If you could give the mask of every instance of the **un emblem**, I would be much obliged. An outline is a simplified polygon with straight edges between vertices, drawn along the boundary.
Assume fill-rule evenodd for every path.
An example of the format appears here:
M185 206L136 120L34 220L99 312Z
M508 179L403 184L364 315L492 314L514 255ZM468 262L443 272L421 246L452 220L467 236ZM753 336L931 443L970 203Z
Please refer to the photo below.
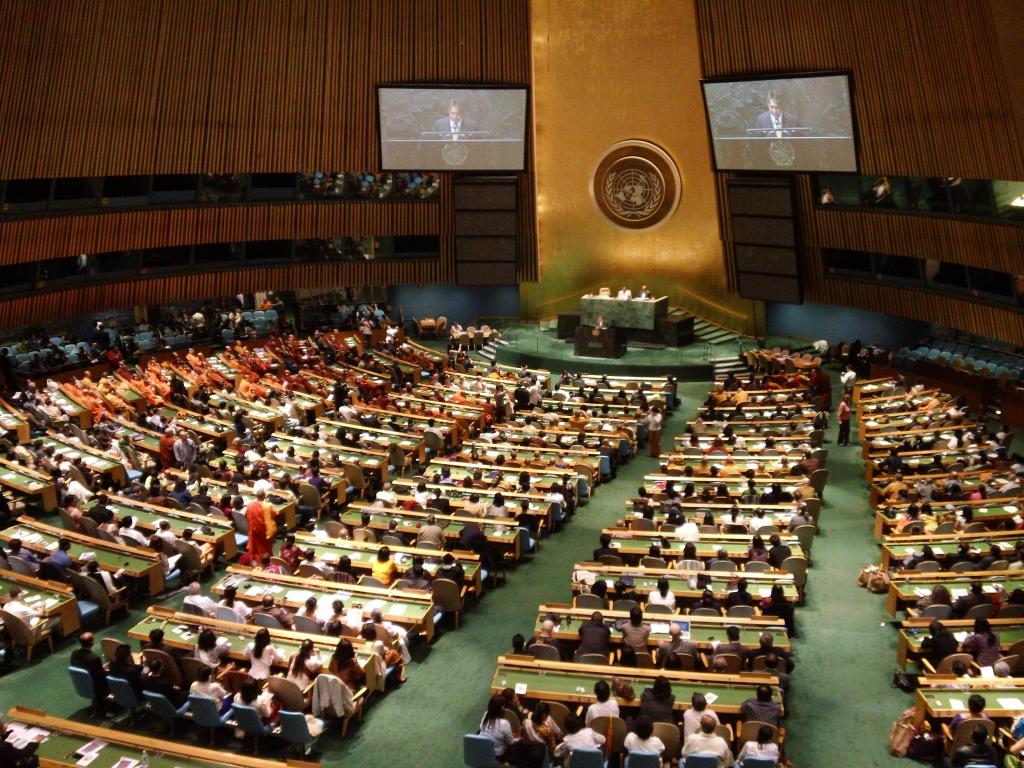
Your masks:
M591 196L600 211L616 225L630 229L647 229L662 223L676 210L681 194L681 181L677 168L669 155L659 147L649 142L634 140L618 143L610 148L595 169L591 186Z
M452 142L445 144L441 150L441 154L444 161L448 166L460 166L464 164L468 158L468 151L464 143Z
M783 168L788 168L793 165L795 158L795 151L791 143L786 141L771 141L769 148L769 153L776 166Z

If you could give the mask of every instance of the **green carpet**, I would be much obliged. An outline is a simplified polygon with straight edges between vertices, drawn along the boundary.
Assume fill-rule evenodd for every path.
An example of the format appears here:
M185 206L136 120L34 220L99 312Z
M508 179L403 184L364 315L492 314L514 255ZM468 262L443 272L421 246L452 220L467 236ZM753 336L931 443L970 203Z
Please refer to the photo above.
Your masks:
M837 764L868 766L907 765L887 755L888 725L913 699L889 685L896 658L896 634L885 622L884 598L856 587L856 575L863 562L878 561L858 447L838 448L830 441L829 472L821 532L814 546L806 604L797 611L796 663L787 729L787 752L800 768ZM512 634L530 632L539 602L570 600L569 576L572 563L590 556L600 530L621 514L624 500L634 493L644 474L654 470L657 462L642 454L619 472L618 480L599 488L591 503L581 509L566 530L543 541L538 555L508 574L507 585L487 592L480 602L469 607L457 632L446 625L432 646L416 645L407 683L372 702L361 725L354 724L347 739L328 733L320 739L318 759L325 765L462 766L461 735L476 728L485 705L497 655L510 650ZM63 641L52 656L40 648L38 660L0 679L0 703L5 711L16 703L38 708L59 716L85 719L84 703L73 695L66 668L73 641ZM663 445L666 449L707 392L707 383L680 384L684 406L667 421ZM136 609L131 617L105 629L100 635L122 637L144 611ZM195 738L187 728L177 738ZM268 743L267 756L278 755Z

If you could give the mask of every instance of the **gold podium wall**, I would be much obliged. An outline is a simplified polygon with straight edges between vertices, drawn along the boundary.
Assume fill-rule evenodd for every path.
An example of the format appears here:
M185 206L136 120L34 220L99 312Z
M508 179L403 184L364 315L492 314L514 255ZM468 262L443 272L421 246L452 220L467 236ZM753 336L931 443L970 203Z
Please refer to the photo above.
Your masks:
M604 0L531 0L535 174L540 282L520 286L523 317L536 319L578 310L579 295L606 284L615 292L623 283L635 290L645 281L658 295L722 325L748 333L761 325L761 305L728 294L717 215L714 179L699 81L701 75L694 3L683 0L648 0L617 3ZM595 166L613 144L632 138L656 143L672 157L681 175L682 193L678 209L666 222L649 230L624 230L609 222L597 208L589 192Z

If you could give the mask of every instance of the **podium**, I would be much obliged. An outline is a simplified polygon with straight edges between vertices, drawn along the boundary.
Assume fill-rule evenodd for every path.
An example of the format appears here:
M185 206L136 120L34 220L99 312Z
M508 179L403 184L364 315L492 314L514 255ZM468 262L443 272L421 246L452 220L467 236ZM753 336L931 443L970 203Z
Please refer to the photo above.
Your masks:
M622 329L613 327L597 328L593 326L581 325L576 328L575 333L574 356L581 356L612 358L621 358L625 351L625 335Z

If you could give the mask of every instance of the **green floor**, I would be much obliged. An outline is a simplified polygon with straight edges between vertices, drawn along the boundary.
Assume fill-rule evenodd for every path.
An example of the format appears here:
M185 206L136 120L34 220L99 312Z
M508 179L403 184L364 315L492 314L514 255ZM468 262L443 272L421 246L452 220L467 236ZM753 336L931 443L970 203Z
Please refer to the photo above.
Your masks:
M884 611L884 598L856 587L856 574L863 563L877 560L877 546L873 543L859 448L835 448L833 426L828 467L831 473L808 585L808 598L796 615L801 636L795 643L797 668L794 674L787 742L789 756L801 768L843 763L860 768L904 764L887 755L888 725L913 699L889 685L896 654L896 637ZM321 737L319 759L326 766L461 766L461 734L475 730L485 704L496 655L509 650L512 634L530 631L540 601L568 601L571 563L589 556L600 530L622 512L624 500L634 492L644 474L654 470L656 463L644 454L623 469L616 481L599 489L593 501L582 509L565 531L544 541L537 557L510 573L506 586L491 591L467 611L459 630L443 629L431 647L416 646L407 684L372 703L362 724L354 727L345 741L332 734ZM82 702L74 697L65 669L73 643L65 640L52 656L41 650L38 660L0 679L0 702L5 710L16 703L36 707L58 716L85 718ZM680 385L684 406L668 422L663 445L667 446L707 391L707 384ZM129 620L119 622L101 634L121 637L143 611L137 610Z

